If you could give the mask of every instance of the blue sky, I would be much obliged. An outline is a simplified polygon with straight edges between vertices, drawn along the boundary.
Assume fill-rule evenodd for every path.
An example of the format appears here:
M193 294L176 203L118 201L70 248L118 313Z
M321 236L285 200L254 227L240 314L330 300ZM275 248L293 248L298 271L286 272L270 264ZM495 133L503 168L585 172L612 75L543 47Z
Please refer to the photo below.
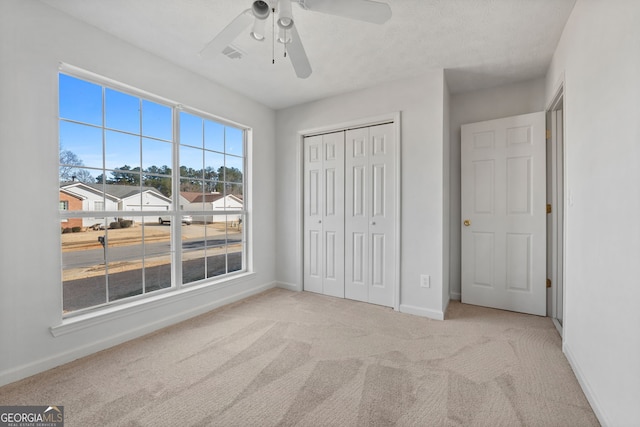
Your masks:
M60 120L60 148L75 153L86 167L102 169L103 137L105 169L114 169L125 165L145 169L151 166L171 166L173 128L171 107L143 99L108 88L104 88L104 115L103 110L103 88L99 85L60 73L59 78L59 108ZM180 112L180 164L197 170L210 166L215 170L224 165L242 170L242 160L243 148L243 133L241 129L231 127L184 112ZM90 171L94 177L100 175L102 171ZM103 115L105 129L103 134Z

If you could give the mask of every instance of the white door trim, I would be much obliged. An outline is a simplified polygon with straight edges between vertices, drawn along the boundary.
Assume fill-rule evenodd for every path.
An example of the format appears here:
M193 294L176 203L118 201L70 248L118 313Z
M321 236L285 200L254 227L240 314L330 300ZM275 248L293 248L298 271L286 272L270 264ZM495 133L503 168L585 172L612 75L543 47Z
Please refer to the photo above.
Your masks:
M401 207L402 201L401 194L401 113L398 111L382 115L362 118L336 124L321 126L297 131L297 163L296 168L297 184L297 207L298 211L296 228L298 236L296 240L297 251L296 251L298 271L298 283L295 290L303 291L304 275L304 166L304 137L325 133L329 133L361 127L374 126L379 124L392 122L394 127L396 140L395 147L396 152L395 159L395 209L396 222L395 226L396 252L394 261L395 275L394 303L393 307L395 311L400 311L400 294L401 274L400 270L401 250ZM294 287L290 286L286 287L290 289Z
M553 150L560 142L560 149L558 153L560 157L559 178L560 182L559 193L554 199L557 209L552 208L552 228L559 231L554 237L555 243L559 248L559 253L553 261L557 267L556 277L552 277L551 300L551 306L548 313L561 336L566 323L565 313L566 301L566 271L565 267L566 253L566 239L568 190L566 166L566 137L565 115L566 104L564 74L557 85L553 96L545 111L547 116L547 127L551 132L551 140L550 144ZM553 116L560 108L562 111L561 116L560 133L558 135L557 122ZM560 304L562 319L558 321L558 298ZM561 299L557 297L558 286L560 286ZM557 183L553 181L552 186L557 187Z

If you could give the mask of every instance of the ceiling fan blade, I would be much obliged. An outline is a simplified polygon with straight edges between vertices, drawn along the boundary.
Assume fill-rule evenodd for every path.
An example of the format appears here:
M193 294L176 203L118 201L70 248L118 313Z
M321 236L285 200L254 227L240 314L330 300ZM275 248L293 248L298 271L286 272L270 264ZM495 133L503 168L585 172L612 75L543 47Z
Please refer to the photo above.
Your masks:
M381 24L390 19L392 14L389 4L368 0L298 0L300 6L304 9L348 18L377 24Z
M240 35L244 31L254 22L254 16L250 8L240 14L232 21L200 51L200 56L204 58L212 57L220 53Z
M298 78L306 78L310 76L312 72L310 64L303 45L296 28L295 25L290 29L291 38L291 42L287 44L287 53L290 59L296 74Z

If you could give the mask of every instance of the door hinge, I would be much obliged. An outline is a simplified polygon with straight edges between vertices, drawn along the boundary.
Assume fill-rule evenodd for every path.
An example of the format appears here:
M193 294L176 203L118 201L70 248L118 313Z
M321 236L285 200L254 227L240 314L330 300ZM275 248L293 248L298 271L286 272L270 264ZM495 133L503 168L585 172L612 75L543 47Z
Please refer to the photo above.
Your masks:
M551 139L551 130L547 129L546 132L546 139Z
M547 288L551 288L552 286L552 284L551 279L546 279L546 286Z
M551 204L547 204L546 207L546 213L548 214L552 212L552 208Z

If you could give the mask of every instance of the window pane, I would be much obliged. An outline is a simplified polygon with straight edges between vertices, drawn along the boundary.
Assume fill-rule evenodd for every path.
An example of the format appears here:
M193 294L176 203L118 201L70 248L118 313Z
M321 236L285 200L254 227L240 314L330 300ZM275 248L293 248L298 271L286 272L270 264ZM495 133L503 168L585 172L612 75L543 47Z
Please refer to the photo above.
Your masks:
M220 252L219 247L224 244L225 237L214 224L208 223L208 216L195 216L191 227L183 228L183 241L182 245L183 253L183 283L189 283L209 277L212 277L211 271L220 269L220 260L217 258Z
M201 148L203 147L203 119L188 113L182 112L180 114L180 145L188 145Z
M234 184L226 183L225 186L225 194L227 197L227 202L226 207L234 209L243 209L243 184Z
M172 254L171 249L171 227L167 227L158 223L158 218L145 216L142 223L144 239L145 256L144 267L144 276L145 292L150 292L171 287L172 278L171 265Z
M111 131L106 131L105 152L105 165L106 169L116 169L131 170L140 169L141 164L140 153L140 137L119 132Z
M218 179L218 173L216 168L212 166L206 166L204 169L204 179L206 180L213 181L217 181Z
M140 134L140 99L131 95L126 94L112 89L106 88L105 93L106 121L106 127L132 133Z
M172 163L172 143L143 138L142 143L142 168L146 171L156 173L165 173L170 175L170 166Z
M243 147L243 130L227 126L225 129L225 151L227 154L231 154L239 156L244 156Z
M164 225L160 225L157 216L145 216L142 223L137 223L142 230L144 237L144 246L145 256L159 256L171 253L171 228Z
M142 100L142 134L146 136L162 139L169 141L173 141L172 116L172 111L170 107L166 106L146 100Z
M180 189L181 195L186 200L182 200L181 203L185 202L192 203L202 203L202 197L204 185L204 181L192 178L185 178L180 180ZM190 208L185 207L186 211ZM190 194L183 194L181 193L192 193Z
M223 180L227 182L234 182L238 183L243 182L243 159L238 157L226 155L225 158L225 167L226 165L225 174Z
M204 182L205 202L209 203L215 201L216 197L220 197L219 194L220 194L219 189L220 185L217 179L212 181L205 180Z
M182 146L180 146L180 174L182 177L203 178L203 151L200 149Z
M209 236L207 240L207 277L215 277L226 273L227 269L226 262L226 245L227 241L226 230L226 218L223 216L214 216L212 219L213 222L208 226Z
M131 259L127 262L108 262L108 282L109 302L142 294L143 292L142 259Z
M59 74L59 112L60 118L101 126L102 124L102 87L98 85L63 74Z
M169 204L171 199L172 189L171 178L166 176L162 176L148 175L145 174L143 177L143 186L153 188L158 191L161 195L169 199ZM154 202L153 204L150 200L148 207L146 202L143 202L143 210L165 210L165 205L162 200L158 202ZM160 206L156 206L157 203ZM170 208L166 209L166 210L170 210Z
M162 255L145 258L145 266L144 270L145 274L144 278L145 280L145 291L146 293L168 288L171 287L171 254Z
M140 182L141 176L137 171L131 172L127 169L122 170L108 171L106 172L111 176L107 178L108 185L107 183L105 187L105 193L108 197L110 196L117 200L137 194L138 198L140 197Z
M218 180L223 180L224 156L224 154L210 151L205 151L205 164L208 170L215 171L216 176L212 177Z
M63 121L61 121L59 125L60 155L60 165L83 166L102 168L102 130L99 128ZM60 177L70 180L69 174Z
M105 237L105 231L100 229L105 227L106 218L95 218L91 219L98 225L95 229L85 228L84 219L78 218L70 218L61 221L61 243L62 257L63 307L64 313L106 303L106 272L104 262L106 253L98 238Z
M142 273L143 247L142 234L143 228L135 225L133 218L121 217L109 223L109 227L106 231L107 239L106 257L108 268L108 280L109 302L142 293Z
M244 240L243 225L243 215L227 215L227 237L228 241L227 254L227 260L228 272L238 271L243 269Z
M204 120L204 129L205 135L204 142L204 146L206 149L220 152L224 152L225 146L224 142L225 140L224 131L225 133L224 125L208 120Z

